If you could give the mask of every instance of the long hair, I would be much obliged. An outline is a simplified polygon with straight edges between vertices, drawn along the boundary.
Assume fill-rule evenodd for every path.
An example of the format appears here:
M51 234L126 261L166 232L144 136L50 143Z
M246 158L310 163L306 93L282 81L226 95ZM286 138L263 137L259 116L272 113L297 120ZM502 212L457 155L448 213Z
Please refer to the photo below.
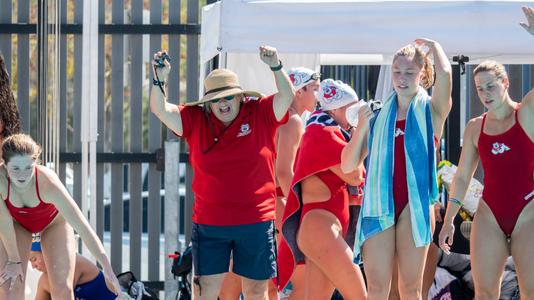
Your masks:
M410 44L402 48L397 51L394 56L393 61L400 56L403 56L413 60L417 66L421 68L423 72L421 80L421 86L426 89L430 88L434 83L434 70L433 65L429 57L424 54L420 47L417 47L412 44Z
M41 154L42 150L40 145L35 142L29 135L25 134L14 134L4 140L2 144L2 158L7 164L12 157L19 155L29 155L33 159L39 163L39 158Z
M4 130L0 133L0 137L7 137L14 134L19 133L21 130L20 119L19 115L13 94L11 88L9 77L3 56L0 53L0 122L2 122L4 126Z

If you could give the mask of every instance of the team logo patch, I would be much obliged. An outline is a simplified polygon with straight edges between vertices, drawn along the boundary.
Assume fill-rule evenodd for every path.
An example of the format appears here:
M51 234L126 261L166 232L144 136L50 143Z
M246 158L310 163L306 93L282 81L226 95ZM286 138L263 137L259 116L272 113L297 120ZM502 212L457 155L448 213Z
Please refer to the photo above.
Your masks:
M246 124L242 124L240 130L240 131L237 136L238 137L246 136L247 135L251 133L251 129L249 124L248 123Z
M506 151L509 151L510 149L508 146L503 143L499 143L497 142L493 144L493 149L490 151L495 155L502 154Z
M326 103L330 103L334 101L334 100L338 100L342 98L343 96L343 91L339 90L338 89L336 86L332 85L327 85L323 87L323 99L324 97Z
M397 137L405 134L405 132L399 128L396 128L395 133L395 137Z

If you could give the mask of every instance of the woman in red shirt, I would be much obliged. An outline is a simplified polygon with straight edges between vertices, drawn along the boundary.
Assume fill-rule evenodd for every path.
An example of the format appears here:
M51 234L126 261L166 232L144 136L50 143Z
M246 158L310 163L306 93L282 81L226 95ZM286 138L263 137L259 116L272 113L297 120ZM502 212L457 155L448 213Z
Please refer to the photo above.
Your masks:
M170 70L170 65L162 52L156 54L154 62L154 84L158 86L151 91L150 105L153 113L178 136L185 138L189 146L190 160L194 173L192 188L194 195L192 242L193 246L194 282L195 299L217 299L224 274L229 271L230 258L233 259L232 271L241 277L245 299L264 299L267 292L268 280L276 276L276 259L274 235L275 199L275 179L274 168L276 152L275 137L277 128L286 122L288 117L287 111L294 97L293 88L274 47L262 46L259 50L261 60L270 67L279 92L263 98L259 93L242 89L236 74L226 69L218 69L211 72L204 81L204 96L198 101L180 105L168 103L165 98L164 85Z

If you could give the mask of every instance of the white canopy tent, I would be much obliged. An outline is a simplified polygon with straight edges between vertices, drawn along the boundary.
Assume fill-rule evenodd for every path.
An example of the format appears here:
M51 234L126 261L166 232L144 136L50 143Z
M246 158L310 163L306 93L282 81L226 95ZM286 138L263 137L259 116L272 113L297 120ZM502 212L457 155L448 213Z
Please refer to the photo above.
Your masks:
M269 77L269 71L257 57L258 46L264 44L271 45L279 49L285 67L304 66L317 69L321 65L376 65L389 64L395 50L419 37L426 37L439 41L450 57L461 54L468 56L472 64L490 58L506 63L534 63L534 39L519 26L519 22L525 19L520 7L527 5L534 6L534 1L492 1L488 0L468 1L417 0L413 1L389 0L376 1L342 0L224 0L204 7L202 12L201 63L206 63L217 54L221 54L220 66L230 68L238 74L243 87L268 93L274 91L274 81L264 79Z

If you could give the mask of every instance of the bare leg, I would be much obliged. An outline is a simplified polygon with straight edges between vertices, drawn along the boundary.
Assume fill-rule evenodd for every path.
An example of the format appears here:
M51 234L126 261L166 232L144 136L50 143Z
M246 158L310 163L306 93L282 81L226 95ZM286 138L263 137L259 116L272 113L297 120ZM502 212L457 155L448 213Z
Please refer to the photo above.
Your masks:
M268 280L255 280L242 277L242 283L244 298L248 300L268 300Z
M330 281L339 291L346 300L366 298L365 284L361 273L359 269L353 262L353 256L352 249L346 244L339 221L333 214L325 210L316 209L307 213L302 220L298 235L298 244L300 248L309 260L324 273Z
M242 289L241 282L241 277L233 272L228 272L224 277L221 287L219 295L219 300L239 300L241 293Z
M489 208L482 199L478 206L477 213L474 219L472 226L470 244L472 270L475 289L475 299L498 299L500 294L501 280L505 262L509 254L507 241L505 236L496 221Z
M426 257L428 246L422 247L416 247L413 240L409 206L406 207L401 214L396 225L396 251L398 260L399 280L399 292L401 296L401 299L422 299L422 283Z
M534 237L533 233L534 229L534 201L530 201L532 202L526 206L519 217L512 235L511 242L511 249L518 277L519 286L521 294L520 296L522 300L534 300Z
M307 267L305 269L305 286L304 299L329 300L334 290L334 286L327 277L316 264L307 258L306 263Z
M195 300L212 300L217 299L218 294L219 294L222 282L226 273L219 274L211 275L193 276L193 291Z
M271 300L279 300L278 291L278 290L273 280L268 280L268 299Z
M398 264L397 259L395 256L394 267L393 265L392 276L391 285L388 300L400 300L400 296L398 288Z
M422 299L427 300L429 291L433 283L435 276L436 271L440 256L440 250L438 246L432 242L429 246L424 270L422 286ZM440 214L439 205L437 204L431 206L430 213L432 234L436 233L435 232L436 226L436 214Z
M368 300L380 299L379 300L387 299L390 290L395 254L395 227L391 227L366 240L362 249L362 254L368 286Z
M439 262L439 248L433 243L431 243L428 250L425 266L423 278L422 289L422 299L427 300L429 291L433 283L438 262Z
M19 224L14 221L14 227L17 241L17 245L22 264L23 275L22 282L18 281L14 286L12 290L9 290L11 282L7 282L0 286L0 299L11 300L17 300L24 299L25 278L29 256L32 237L30 233ZM3 267L8 259L7 254L4 247L2 242L0 240L0 267L4 268Z
M305 300L306 278L305 280L306 274L306 265L304 264L300 264L302 265L297 265L295 269L293 274L290 279L292 286L291 295L290 293L289 300Z
M54 299L71 299L74 297L73 290L73 281L76 255L74 233L72 229L60 215L41 233L41 243L44 261L47 267L47 271L51 296Z

